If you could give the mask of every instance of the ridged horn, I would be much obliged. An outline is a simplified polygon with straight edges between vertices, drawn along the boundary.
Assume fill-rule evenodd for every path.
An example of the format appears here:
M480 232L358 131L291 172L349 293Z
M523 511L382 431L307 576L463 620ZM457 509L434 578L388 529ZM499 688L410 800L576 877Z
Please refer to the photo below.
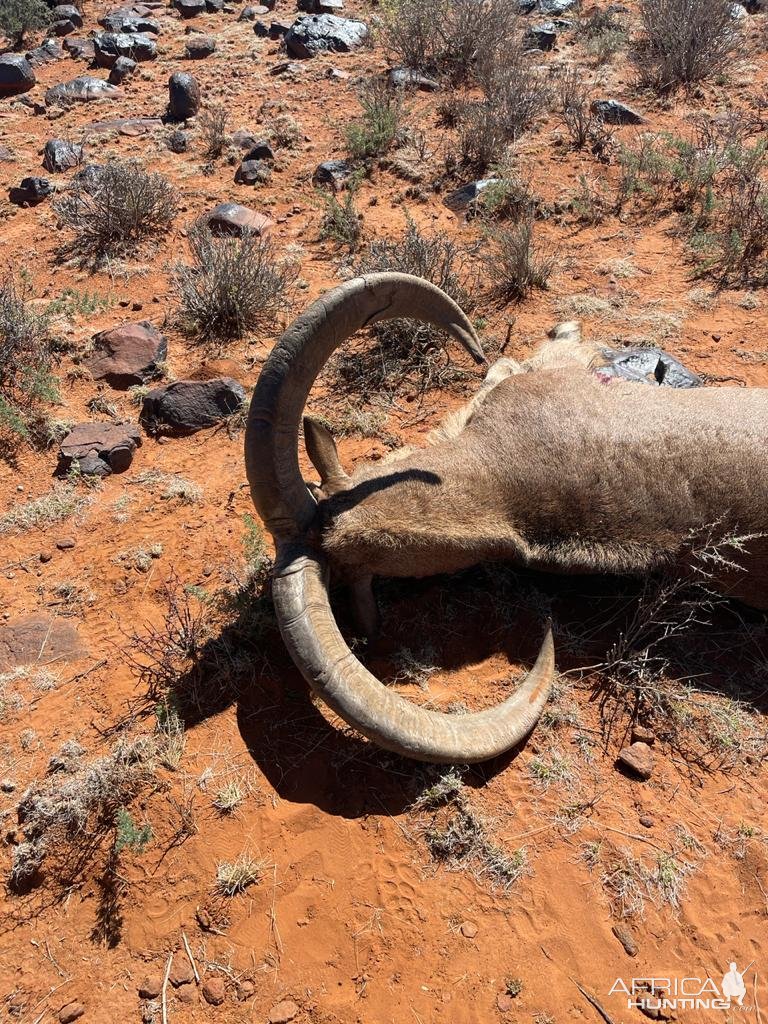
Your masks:
M373 275L349 281L317 300L282 336L263 367L250 407L245 443L247 474L255 506L275 539L277 550L273 594L279 627L290 655L314 691L350 725L382 747L418 760L442 763L465 763L486 760L513 748L534 726L548 697L554 674L554 654L551 633L547 633L535 664L525 681L511 697L492 709L468 715L450 715L420 708L388 689L360 663L344 641L333 616L328 595L328 567L322 552L304 537L314 518L315 504L302 479L298 462L298 430L308 393L322 367L338 345L362 327L386 319L409 317L425 321L452 334L479 363L485 359L472 327L460 308L441 290L419 278L393 273Z

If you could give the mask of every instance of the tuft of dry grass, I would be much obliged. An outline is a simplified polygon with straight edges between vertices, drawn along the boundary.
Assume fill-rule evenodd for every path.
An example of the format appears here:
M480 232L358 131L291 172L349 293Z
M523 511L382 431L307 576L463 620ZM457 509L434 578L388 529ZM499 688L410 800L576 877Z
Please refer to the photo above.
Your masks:
M14 531L24 531L36 528L44 528L81 514L91 504L92 498L80 492L69 483L56 485L50 492L23 504L16 505L0 515L0 535Z
M263 859L255 859L245 851L233 862L222 861L217 864L216 887L221 895L231 897L243 892L250 886L258 882L263 876L268 866L268 862Z

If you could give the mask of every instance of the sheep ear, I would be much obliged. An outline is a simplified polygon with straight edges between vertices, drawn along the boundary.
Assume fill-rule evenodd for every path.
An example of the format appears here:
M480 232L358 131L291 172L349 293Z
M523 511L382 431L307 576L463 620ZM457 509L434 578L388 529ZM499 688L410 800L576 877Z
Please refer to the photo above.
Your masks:
M330 495L349 486L350 479L341 465L335 441L331 433L325 425L316 418L306 415L303 420L305 446L310 459L321 478L321 488L325 495Z

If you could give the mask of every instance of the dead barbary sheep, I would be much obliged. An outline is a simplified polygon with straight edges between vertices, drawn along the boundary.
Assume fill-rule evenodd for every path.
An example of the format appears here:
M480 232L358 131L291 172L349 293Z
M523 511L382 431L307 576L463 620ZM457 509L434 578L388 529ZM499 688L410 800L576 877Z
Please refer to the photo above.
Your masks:
M240 384L228 377L202 381L177 381L151 391L145 396L140 418L148 433L183 435L216 425L240 410L245 402L246 392Z
M311 687L341 718L382 747L419 760L456 764L486 760L512 749L535 726L551 690L555 669L553 637L548 630L530 675L506 701L484 711L457 716L417 707L384 685L356 659L337 628L328 598L329 572L350 585L358 620L369 636L376 630L376 607L370 584L374 576L421 577L458 571L481 562L504 561L547 572L645 574L661 569L690 573L690 536L712 527L741 536L743 544L728 549L728 563L713 567L709 584L755 607L768 610L768 474L764 467L768 437L768 389L658 386L643 377L631 380L598 372L613 360L599 345L584 343L578 322L562 323L525 364L504 358L494 363L475 397L435 432L428 447L344 471L328 427L309 416L304 419L304 444L321 482L308 489L300 473L297 448L303 408L314 381L337 347L362 327L393 318L414 318L446 331L479 362L485 358L471 323L450 297L425 280L387 272L350 280L317 300L281 337L264 365L251 402L245 441L246 467L254 504L276 544L272 594L284 642Z

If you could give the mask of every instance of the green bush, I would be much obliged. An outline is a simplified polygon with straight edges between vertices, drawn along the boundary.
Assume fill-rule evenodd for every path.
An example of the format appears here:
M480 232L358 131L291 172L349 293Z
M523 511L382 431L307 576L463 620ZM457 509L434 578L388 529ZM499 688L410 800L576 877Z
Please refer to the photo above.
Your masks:
M51 13L47 5L41 0L3 0L0 4L0 34L4 34L11 42L12 46L17 49L23 45L26 34L37 29L42 29L50 23Z
M363 112L362 118L347 127L347 145L351 157L356 160L364 160L382 156L390 149L395 140L401 124L402 116L402 102L399 94L387 87L386 83L373 78L365 84L360 93L359 99Z

